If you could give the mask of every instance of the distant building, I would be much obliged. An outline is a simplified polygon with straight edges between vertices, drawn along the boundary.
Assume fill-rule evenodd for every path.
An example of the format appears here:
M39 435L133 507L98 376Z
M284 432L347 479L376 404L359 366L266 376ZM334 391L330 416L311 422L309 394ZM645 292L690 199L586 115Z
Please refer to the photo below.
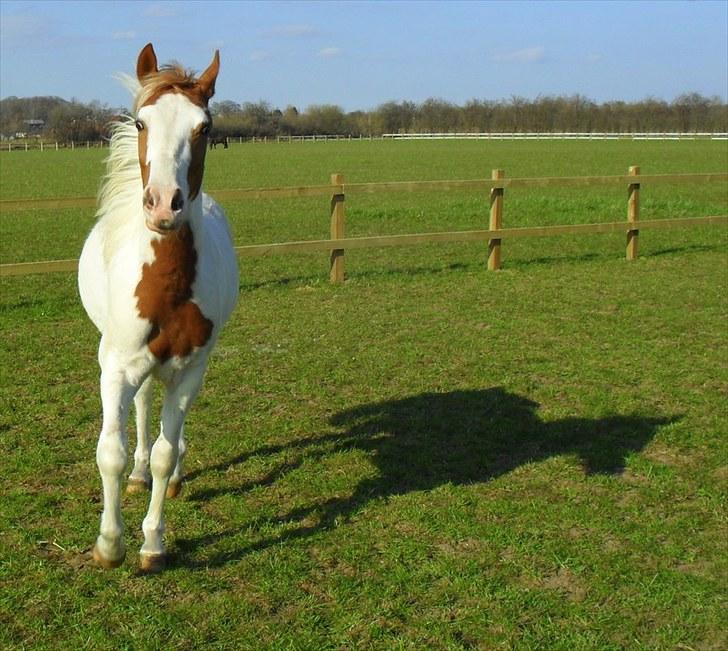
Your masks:
M27 119L23 121L29 134L40 133L44 129L45 125L45 121L41 119Z

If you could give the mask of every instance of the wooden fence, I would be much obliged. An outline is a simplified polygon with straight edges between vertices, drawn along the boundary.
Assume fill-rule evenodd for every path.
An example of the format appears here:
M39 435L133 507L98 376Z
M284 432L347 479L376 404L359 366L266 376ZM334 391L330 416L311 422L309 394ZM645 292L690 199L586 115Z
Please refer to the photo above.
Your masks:
M0 146L0 151L29 151L33 150L48 151L58 151L61 149L68 149L72 150L81 149L93 149L108 148L108 141L74 141L66 142L35 140L34 138L14 141L3 141Z
M711 224L728 224L728 215L640 220L640 190L645 185L728 182L728 173L641 175L639 167L631 166L627 175L609 176L524 178L507 178L502 170L493 170L491 179L354 183L346 183L342 174L332 174L330 184L302 187L252 188L220 190L213 193L216 200L267 199L298 197L327 196L330 202L330 239L250 245L235 247L238 256L263 256L273 254L329 252L329 269L331 282L343 282L345 275L345 251L355 249L448 242L488 242L488 270L498 270L501 266L502 241L509 238L551 236L569 234L623 232L626 237L626 259L633 260L637 257L640 231ZM478 190L490 193L490 219L488 229L478 230L345 238L345 202L347 196L364 193L437 191ZM504 227L505 189L569 187L579 188L599 186L621 186L627 190L626 220L606 223L509 228ZM0 201L0 213L31 209L88 208L95 206L95 197ZM77 260L54 260L22 263L0 264L0 276L8 276L73 271L77 269Z

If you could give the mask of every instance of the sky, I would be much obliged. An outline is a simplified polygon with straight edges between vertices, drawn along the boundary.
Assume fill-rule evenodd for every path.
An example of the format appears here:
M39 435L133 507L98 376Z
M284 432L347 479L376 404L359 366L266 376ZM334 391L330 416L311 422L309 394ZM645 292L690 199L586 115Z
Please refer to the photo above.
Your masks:
M216 48L220 50L221 68L215 101L231 100L239 103L265 101L281 109L291 105L301 109L317 104L335 104L347 111L371 109L387 101L423 101L431 96L461 105L469 100L580 94L598 102L614 100L636 101L651 96L669 101L687 91L728 100L728 2L724 0L591 1L469 2L444 1L290 2L221 1L184 2L117 1L111 2L49 0L28 2L0 0L0 97L50 95L87 102L97 100L112 107L129 106L128 93L114 77L117 72L133 73L139 50L152 41L160 63L174 60L200 72L207 67Z

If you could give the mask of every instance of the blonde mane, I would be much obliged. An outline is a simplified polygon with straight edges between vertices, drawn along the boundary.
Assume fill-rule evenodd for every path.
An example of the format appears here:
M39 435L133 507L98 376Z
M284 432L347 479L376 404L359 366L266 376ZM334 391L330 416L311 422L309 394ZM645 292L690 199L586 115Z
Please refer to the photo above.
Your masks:
M110 124L111 136L109 144L109 154L105 160L106 170L99 191L97 217L104 225L104 245L103 257L108 263L112 254L129 234L130 229L134 228L138 211L141 211L143 190L138 155L138 136L133 115L126 115ZM137 100L143 88L136 78L129 75L119 75L118 78Z
M141 85L137 82L139 89L135 96L134 107L134 112L138 111L141 107L150 102L153 98L165 93L172 92L183 93L189 95L195 95L199 86L194 71L184 69L181 65L173 62L167 65L163 65L158 71L145 76Z

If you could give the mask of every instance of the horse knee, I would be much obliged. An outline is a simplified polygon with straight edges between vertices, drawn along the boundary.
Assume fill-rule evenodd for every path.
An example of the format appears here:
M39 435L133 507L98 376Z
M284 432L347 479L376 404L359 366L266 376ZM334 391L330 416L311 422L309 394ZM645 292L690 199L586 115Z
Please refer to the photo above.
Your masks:
M97 451L96 455L97 465L102 474L115 475L121 475L124 471L127 461L127 456L126 443L121 434L111 434L102 432L97 445Z
M173 444L164 437L160 437L155 443L152 449L150 459L150 467L153 476L169 477L172 473L176 464L179 451L179 444Z

